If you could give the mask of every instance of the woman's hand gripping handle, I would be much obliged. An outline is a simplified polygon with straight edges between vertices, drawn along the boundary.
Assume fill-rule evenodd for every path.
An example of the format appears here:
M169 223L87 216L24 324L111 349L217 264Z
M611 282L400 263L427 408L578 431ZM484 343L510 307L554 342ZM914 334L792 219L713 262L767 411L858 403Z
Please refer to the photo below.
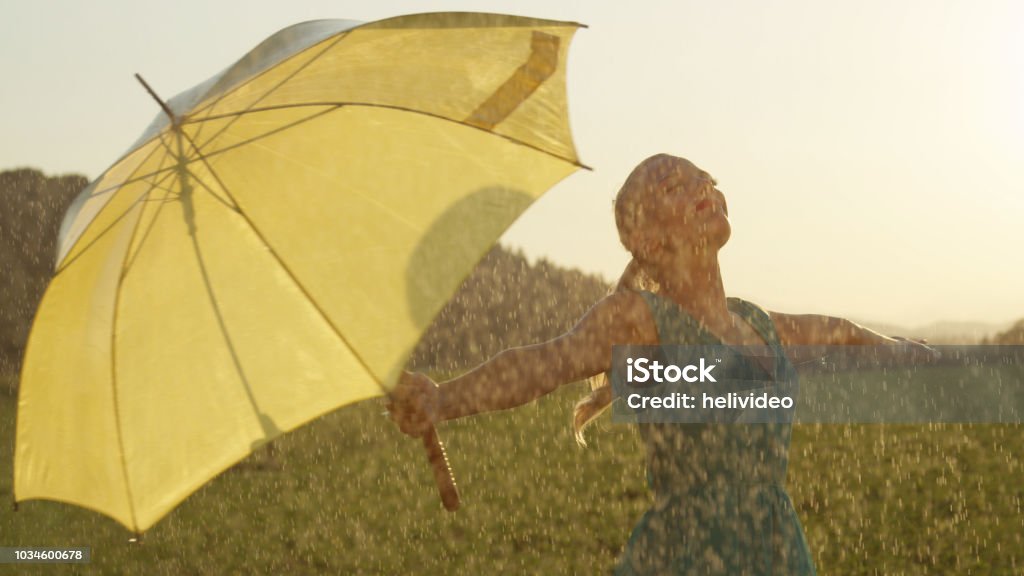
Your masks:
M440 389L429 377L419 373L404 372L389 399L388 410L391 418L405 434L422 439L444 507L450 511L458 510L460 504L458 491L442 444L436 431L435 424L440 418Z

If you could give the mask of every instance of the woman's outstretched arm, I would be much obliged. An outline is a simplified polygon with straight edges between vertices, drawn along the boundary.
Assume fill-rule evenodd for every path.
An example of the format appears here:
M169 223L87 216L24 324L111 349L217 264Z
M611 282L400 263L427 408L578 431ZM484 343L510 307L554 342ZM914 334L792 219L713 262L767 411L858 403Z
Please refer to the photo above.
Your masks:
M885 336L846 319L828 316L811 314L788 314L769 312L781 341L784 346L806 346L823 345L827 346L850 345L875 345L898 344L900 340Z
M800 363L804 361L816 359L819 355L809 347L832 346L891 346L891 357L903 361L913 363L934 361L938 356L937 352L920 341L889 337L842 318L811 314L799 315L769 312L782 344L788 348L787 353L793 361Z
M552 340L538 344L505 350L471 371L437 386L422 374L406 374L394 391L389 409L393 418L405 432L414 435L429 424L479 413L516 407L549 393L564 384L580 380L611 369L611 346L618 344L645 344L657 342L656 328L646 304L638 294L630 291L619 291L608 296L593 306L570 331Z

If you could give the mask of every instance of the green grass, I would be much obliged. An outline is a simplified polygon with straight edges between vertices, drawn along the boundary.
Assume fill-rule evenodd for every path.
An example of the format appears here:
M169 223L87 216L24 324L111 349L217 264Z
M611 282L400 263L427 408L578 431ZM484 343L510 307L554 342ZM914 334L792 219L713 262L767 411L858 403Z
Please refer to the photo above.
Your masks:
M419 443L401 436L383 415L380 401L369 401L337 411L286 436L209 483L149 531L141 545L130 544L127 530L101 515L58 503L26 501L15 514L8 505L0 506L0 546L91 546L93 558L91 565L17 566L17 573L201 574L314 573L350 574L607 573L637 519L648 506L642 448L633 428L604 419L588 433L589 448L577 448L568 426L570 408L584 388L572 386L522 409L447 424L441 429L463 497L463 509L451 515L441 508ZM802 425L795 427L788 484L821 574L1007 574L1024 572L1024 470L1015 455L1024 453L1024 427L1017 425L935 426L851 425ZM7 382L0 382L0 498L10 504L16 399L4 394Z

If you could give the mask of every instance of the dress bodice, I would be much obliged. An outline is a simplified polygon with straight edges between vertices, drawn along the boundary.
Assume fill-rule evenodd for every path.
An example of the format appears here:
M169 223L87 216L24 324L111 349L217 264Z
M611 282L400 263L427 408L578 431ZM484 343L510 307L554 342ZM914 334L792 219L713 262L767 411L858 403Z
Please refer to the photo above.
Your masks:
M652 423L638 424L647 450L648 479L655 496L653 506L636 525L615 571L616 575L663 574L685 575L814 576L814 565L798 517L784 488L792 423L792 410L779 420L767 423L739 412L732 413L726 423ZM768 345L768 367L751 365L751 371L761 371L762 377L795 392L798 374L783 350L771 318L763 309L743 300L729 298L728 308L749 323ZM648 292L642 292L656 322L661 345L719 346L723 343L672 301Z
M641 424L640 429L647 451L649 480L656 495L682 494L714 484L753 483L785 484L792 421L757 424ZM643 292L657 325L661 345L722 346L723 342L704 328L673 301L648 292ZM785 355L770 316L758 306L737 298L728 298L728 308L753 327L772 353L772 365L767 370L759 365L753 367L778 384L794 389L798 378L795 368ZM743 414L736 413L733 418L742 421Z

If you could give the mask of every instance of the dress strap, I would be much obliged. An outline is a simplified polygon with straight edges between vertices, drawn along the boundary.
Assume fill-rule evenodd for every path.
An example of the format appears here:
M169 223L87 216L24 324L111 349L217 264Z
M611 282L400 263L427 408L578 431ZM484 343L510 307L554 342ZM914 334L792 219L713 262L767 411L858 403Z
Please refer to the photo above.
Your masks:
M719 345L723 343L673 301L648 291L639 291L650 309L656 323L659 339L663 343L690 345ZM749 323L767 344L772 347L781 346L774 323L767 311L753 303L739 298L729 297L726 302L730 310L736 313Z
M729 296L728 300L730 309L737 313L746 320L759 334L766 343L770 346L777 347L781 345L775 326L774 322L768 312L758 305L742 299Z
M647 291L640 291L650 310L655 321L660 342L664 344L695 345L716 345L721 344L720 340L701 326L702 325L671 300Z

